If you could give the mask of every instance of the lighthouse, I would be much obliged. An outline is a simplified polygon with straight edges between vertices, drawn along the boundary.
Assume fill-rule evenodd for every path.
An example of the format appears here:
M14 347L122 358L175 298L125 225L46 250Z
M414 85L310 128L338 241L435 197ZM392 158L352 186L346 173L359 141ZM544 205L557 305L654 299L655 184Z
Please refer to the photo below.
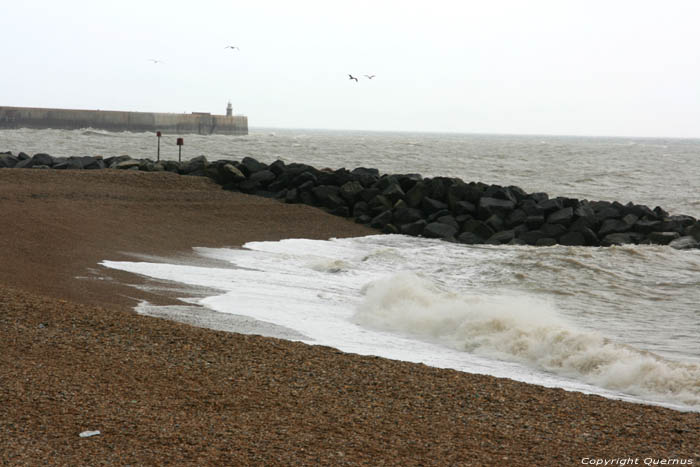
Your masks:
M232 105L230 101L229 101L226 108L226 116L228 117L232 117Z

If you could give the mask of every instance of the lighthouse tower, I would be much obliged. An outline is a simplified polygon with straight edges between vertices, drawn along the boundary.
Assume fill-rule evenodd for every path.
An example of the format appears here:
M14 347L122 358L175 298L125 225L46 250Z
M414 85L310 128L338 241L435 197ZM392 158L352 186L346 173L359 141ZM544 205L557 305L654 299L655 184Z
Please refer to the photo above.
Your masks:
M229 101L226 108L226 116L228 117L232 117L232 105L230 101Z

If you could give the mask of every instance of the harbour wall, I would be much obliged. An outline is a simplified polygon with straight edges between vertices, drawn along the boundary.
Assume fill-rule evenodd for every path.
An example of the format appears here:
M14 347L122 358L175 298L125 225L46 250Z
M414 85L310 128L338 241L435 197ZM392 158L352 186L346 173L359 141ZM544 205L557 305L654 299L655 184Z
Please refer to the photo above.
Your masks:
M204 134L248 135L247 116L235 116L213 115L209 113L197 113L187 114L91 110L16 107L0 106L0 128L74 129L87 128L103 129L109 131L128 131L137 132L160 131L166 134Z

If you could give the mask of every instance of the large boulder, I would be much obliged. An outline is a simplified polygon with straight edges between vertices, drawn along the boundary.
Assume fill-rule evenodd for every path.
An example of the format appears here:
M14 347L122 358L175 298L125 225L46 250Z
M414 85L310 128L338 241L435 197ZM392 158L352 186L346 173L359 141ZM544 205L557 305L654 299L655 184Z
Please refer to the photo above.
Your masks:
M554 212L548 216L547 221L548 224L558 224L568 226L572 223L574 215L574 211L570 206L565 208L561 209Z
M513 201L484 196L479 200L478 209L479 218L486 219L494 214L498 214L506 218L514 209L517 204Z
M688 249L696 249L700 248L700 241L696 239L692 236L684 236L671 241L668 245L673 248L681 250Z
M429 238L441 238L443 239L454 238L458 231L456 227L452 225L446 224L439 222L433 222L426 225L423 231L422 235Z
M48 154L44 153L36 153L32 158L32 165L37 166L41 165L50 167L54 165L55 161L53 157Z

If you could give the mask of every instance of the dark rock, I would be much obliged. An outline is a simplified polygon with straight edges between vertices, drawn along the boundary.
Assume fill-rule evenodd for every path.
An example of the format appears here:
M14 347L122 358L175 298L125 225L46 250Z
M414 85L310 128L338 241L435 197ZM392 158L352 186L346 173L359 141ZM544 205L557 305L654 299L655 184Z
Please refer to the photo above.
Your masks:
M250 180L260 183L260 185L264 187L268 186L271 182L275 180L276 176L272 171L265 169L251 174Z
M529 195L529 198L533 200L536 204L541 203L548 200L549 198L548 194L543 192L536 192Z
M529 229L533 230L538 228L545 223L545 219L543 215L530 215L528 216L527 216L524 223Z
M346 202L339 194L339 187L331 185L320 185L312 189L312 192L320 205L327 208L334 209L342 206L346 206ZM251 179L256 175L254 174Z
M486 243L491 244L506 244L510 242L515 238L515 234L513 230L506 230L498 232L493 235L488 239L487 239Z
M561 236L566 233L567 229L563 225L559 224L552 224L544 223L539 229L544 235L546 237L558 239Z
M607 246L629 244L634 243L633 238L634 238L631 233L612 233L603 237L601 241L601 246Z
M399 183L402 189L405 193L415 186L415 184L422 180L424 178L419 174L401 174L403 175L398 175Z
M100 170L105 168L104 161L100 158L86 156L80 159L81 164L83 169L90 170Z
M621 215L620 211L610 206L607 207L603 207L600 211L596 211L596 218L598 222L603 222L609 219L620 219Z
M518 225L524 224L528 216L527 215L524 210L520 209L516 209L510 213L505 220L505 226L510 229Z
M653 210L653 211L657 216L658 219L662 219L668 217L669 215L669 213L662 208L658 206L656 206Z
M27 154L24 152L20 152L17 156L18 160L21 161L31 159L31 157Z
M422 234L428 222L422 219L411 223L401 225L399 229L402 234L414 236L418 236Z
M686 233L688 236L692 236L695 240L700 241L700 222L696 222L691 226L690 226L686 229Z
M370 213L369 205L364 201L358 201L353 205L352 212L353 216L358 217L356 216L365 215L369 215Z
M259 171L268 169L268 166L266 164L262 163L251 157L244 157L241 161L241 165L247 169L247 177Z
M593 230L589 228L584 227L579 230L575 231L581 233L584 237L587 246L600 246L600 241L597 235Z
M392 185L396 185L400 186L399 180L398 176L394 175L382 175L374 185L380 192L385 190Z
M609 234L619 233L623 233L629 231L633 227L629 224L619 219L612 218L610 219L606 219L602 224L598 232L600 236L604 237Z
M133 159L129 159L118 163L114 166L114 168L122 170L126 170L134 168L138 169L141 163L141 161ZM79 164L78 168L82 168L82 163L81 165L78 161L77 164ZM71 160L75 161L75 159Z
M278 159L268 166L268 170L272 171L278 178L281 175L286 172L286 167L285 163L281 160Z
M510 189L497 185L492 185L484 191L483 196L487 198L493 198L502 200L511 201L514 205L518 203L518 198L512 193Z
M297 189L294 188L292 189L287 190L285 197L285 202L288 203L298 203L300 202L299 195Z
M466 232L473 233L482 239L486 239L491 237L495 232L487 225L484 222L474 219L465 222L462 226L462 232Z
M398 225L409 224L419 220L423 218L422 211L412 208L399 208L394 210L393 215L393 222L397 223Z
M387 225L392 222L392 215L391 211L387 210L377 215L371 219L370 223L370 227L379 229L383 228Z
M428 216L427 217L426 219L428 223L432 222L436 222L440 217L447 216L451 215L450 211L446 209L441 209L441 210L434 212Z
M16 163L17 164L13 167L18 169L25 168L30 168L33 166L33 162L30 157L29 159L21 159Z
M292 178L290 185L292 187L299 187L307 183L311 183L313 185L317 184L318 178L315 174L310 171L303 171L297 175Z
M625 212L627 213L636 215L638 218L642 219L657 220L657 215L652 209L645 205L637 205L630 202L625 207Z
M591 219L592 223L595 223L595 212L592 206L587 202L581 202L578 207L574 209L574 216L581 218L586 218Z
M510 200L505 200L483 196L479 201L478 210L479 218L486 219L495 213L505 217L512 211L514 210L516 203Z
M398 200L402 199L406 196L404 192L401 188L398 182L393 183L384 189L381 193L384 196L392 202L392 205L396 203Z
M558 198L554 198L539 202L538 205L542 210L544 215L548 216L555 212L563 209L564 207L562 199Z
M425 183L422 181L417 183L406 193L405 200L409 207L415 208L419 208L426 196L427 189Z
M559 238L559 242L561 245L572 246L586 246L586 239L583 233L574 231L575 232L568 232L564 234Z
M369 187L378 181L379 177L379 170L372 168L368 168L360 167L352 170L351 173L360 184L364 187Z
M684 236L670 242L668 245L673 248L681 250L688 249L693 249L700 248L700 241L695 238L696 237L690 236Z
M374 188L364 188L360 193L360 198L364 201L369 203L372 199L378 195L379 195L380 191L378 189Z
M254 180L247 179L242 182L238 184L238 188L241 192L249 194L255 194L261 187L260 183Z
M9 154L5 153L7 154L0 155L0 168L13 168L20 161L17 157L12 155L11 153Z
M448 188L451 184L451 180L445 177L437 177L433 178L424 180L426 187L426 196L439 201L446 201Z
M475 205L468 201L464 200L456 203L453 210L456 215L460 215L467 214L473 216L477 214L477 209Z
M623 216L621 220L627 224L632 228L634 225L639 219L639 217L635 215L630 213Z
M494 214L484 221L486 225L490 227L494 232L497 232L503 230L505 223L503 219L497 214Z
M372 221L372 217L366 214L363 214L356 217L355 218L355 222L361 224L368 224Z
M648 240L655 244L667 245L672 241L677 239L682 236L677 232L652 232L647 236Z
M186 175L195 175L194 172L203 172L209 165L206 157L202 155L191 159L181 165L180 169L180 173Z
M426 196L422 201L421 206L422 209L425 213L430 214L443 210L447 210L447 204L435 199ZM410 207L414 207L407 201Z
M218 171L220 183L224 184L241 182L245 180L245 176L240 170L230 163L226 163L218 166Z
M391 210L393 206L390 200L382 195L378 195L368 202L369 210L375 215L376 215L384 211Z
M546 238L546 236L539 230L534 230L521 233L518 238L528 245L535 245L539 239Z
M433 222L426 225L423 231L422 235L429 238L452 238L457 234L458 230L457 228L451 225L446 224L439 222Z
M396 226L392 224L388 224L382 228L382 233L387 234L399 234L399 228Z
M460 243L467 244L481 244L485 243L485 240L472 232L463 232L458 236L456 240Z
M685 231L686 227L693 225L696 221L693 217L684 215L678 215L674 216L669 216L663 219L662 227L661 227L663 231L672 231L682 233Z
M357 181L348 181L341 186L338 194L350 205L354 205L359 198L361 193L364 189L363 185Z
M454 227L457 232L459 229L459 225L455 218L453 216L449 215L443 215L436 219L437 222L449 225Z
M557 243L556 239L548 237L543 237L545 238L540 238L535 242L535 246L541 247L548 246L553 246L557 244Z
M518 207L524 211L527 216L540 216L544 217L545 211L535 200L531 199L526 199L518 204Z
M50 167L54 165L55 161L53 157L48 154L44 153L36 153L32 158L32 166L42 165Z
M574 215L574 211L572 207L566 207L554 212L547 217L547 224L558 224L568 226L572 223Z

